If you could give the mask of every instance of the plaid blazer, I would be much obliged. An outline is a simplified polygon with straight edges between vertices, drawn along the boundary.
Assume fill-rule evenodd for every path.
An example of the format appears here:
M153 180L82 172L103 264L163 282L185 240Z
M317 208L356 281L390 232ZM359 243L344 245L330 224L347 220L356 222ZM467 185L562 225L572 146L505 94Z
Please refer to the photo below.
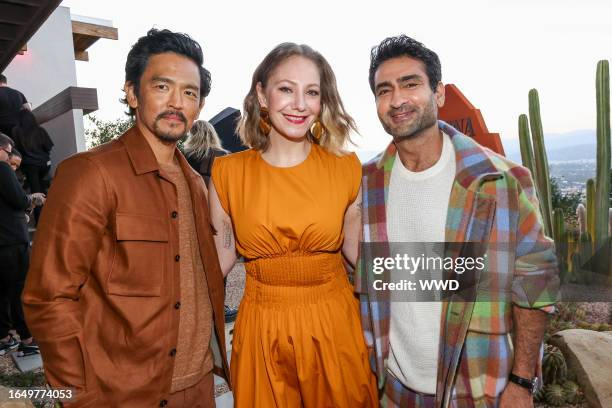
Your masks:
M451 137L456 156L456 174L450 195L445 232L445 242L479 243L482 253L469 256L486 256L487 280L477 278L472 290L462 294L460 298L454 296L443 303L436 397L436 407L486 407L497 406L499 397L506 385L513 361L513 355L510 335L512 324L512 304L527 308L538 308L548 312L553 310L559 283L557 265L553 241L545 236L539 206L530 171L483 147L444 122L439 121L439 128ZM386 372L385 365L389 352L390 305L389 296L374 291L372 283L371 248L375 243L378 252L389 253L386 219L386 205L390 178L396 154L395 144L391 143L385 152L363 166L362 192L363 196L363 221L362 244L354 278L355 289L359 296L364 335L370 354L371 365L377 376L379 388L384 386ZM499 293L501 300L491 301ZM386 270L382 279L390 278ZM446 252L445 257L459 254Z

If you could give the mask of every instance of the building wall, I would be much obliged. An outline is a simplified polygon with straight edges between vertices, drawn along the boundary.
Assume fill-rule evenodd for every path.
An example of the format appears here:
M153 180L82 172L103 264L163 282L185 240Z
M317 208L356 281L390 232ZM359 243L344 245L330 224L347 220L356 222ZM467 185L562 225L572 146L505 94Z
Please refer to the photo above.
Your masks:
M9 86L21 91L32 105L34 109L69 86L77 86L77 79L73 45L70 9L66 7L58 7L41 27L27 43L27 50L24 55L17 55L4 72L7 77ZM84 128L82 110L72 110L43 125L50 135L55 145L52 155L53 170L57 166L58 162L79 151L85 150Z
M54 142L54 147L51 153L52 171L54 172L58 164L67 157L77 152L85 150L84 141L82 146L77 143L79 139L76 134L83 133L82 110L73 110L65 113L44 124L44 127L52 137Z

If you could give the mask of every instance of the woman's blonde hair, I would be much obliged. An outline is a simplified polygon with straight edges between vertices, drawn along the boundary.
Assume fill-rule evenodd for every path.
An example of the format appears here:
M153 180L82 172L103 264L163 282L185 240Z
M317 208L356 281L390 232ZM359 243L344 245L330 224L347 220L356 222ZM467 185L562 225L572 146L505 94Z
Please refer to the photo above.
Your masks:
M243 115L238 126L238 131L244 144L256 150L266 151L270 143L269 138L259 129L260 113L260 106L257 94L257 84L261 83L262 88L266 87L268 81L274 70L283 62L293 56L302 56L312 61L318 67L320 78L321 100L321 111L318 119L323 126L325 130L318 141L309 131L306 136L310 142L318 144L327 150L338 155L344 154L344 148L347 142L351 142L350 135L351 130L357 131L354 120L345 110L337 89L336 80L334 73L326 59L319 53L307 45L291 43L282 43L277 46L267 55L254 72L250 89L244 101L243 108Z
M192 127L188 134L188 137L184 145L184 151L185 155L194 157L198 160L202 160L208 152L210 148L214 148L223 150L220 140L213 126L208 122L203 120L199 120L194 122Z

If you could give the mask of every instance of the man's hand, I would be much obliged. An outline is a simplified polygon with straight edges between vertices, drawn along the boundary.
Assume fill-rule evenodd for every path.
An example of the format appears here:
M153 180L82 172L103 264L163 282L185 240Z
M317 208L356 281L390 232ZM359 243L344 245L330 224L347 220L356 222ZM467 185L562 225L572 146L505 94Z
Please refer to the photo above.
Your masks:
M508 384L504 390L501 395L499 408L534 408L533 397L529 391L529 390L514 383L508 381Z
M45 203L46 197L44 193L32 193L31 196L33 206L41 206Z

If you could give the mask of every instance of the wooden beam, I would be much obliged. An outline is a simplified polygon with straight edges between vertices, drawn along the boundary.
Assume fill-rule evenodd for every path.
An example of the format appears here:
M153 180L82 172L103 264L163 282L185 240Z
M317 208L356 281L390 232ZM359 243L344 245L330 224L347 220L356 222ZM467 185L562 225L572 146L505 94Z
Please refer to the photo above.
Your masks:
M87 51L75 51L75 60L79 61L83 61L88 62L89 60L89 56Z
M23 5L37 7L44 5L45 1L46 0L4 0L1 2L6 3L11 3L19 5Z
M73 109L82 109L84 114L90 113L98 109L97 90L94 88L69 87L51 98L35 109L33 112L39 124L45 123Z
M75 52L88 50L87 49L94 43L100 39L97 37L88 36L80 34L73 34L73 44Z
M23 44L27 43L34 34L60 4L61 0L31 0L18 3L20 4L0 2L0 22L5 22L11 24L20 25L17 35L11 39L6 47L1 47L1 40L0 43L0 72L4 70L19 51ZM29 4L38 4L38 7L33 7Z
M0 22L10 23L15 24L22 24L27 23L32 16L34 14L38 11L38 7L34 7L25 5L6 3L4 2L0 4Z
M93 37L109 39L114 40L118 40L118 30L117 28L88 23L77 21L72 21L72 30L73 34L78 34Z
M12 40L17 36L19 31L21 27L15 24L1 23L0 24L0 39L7 40Z

